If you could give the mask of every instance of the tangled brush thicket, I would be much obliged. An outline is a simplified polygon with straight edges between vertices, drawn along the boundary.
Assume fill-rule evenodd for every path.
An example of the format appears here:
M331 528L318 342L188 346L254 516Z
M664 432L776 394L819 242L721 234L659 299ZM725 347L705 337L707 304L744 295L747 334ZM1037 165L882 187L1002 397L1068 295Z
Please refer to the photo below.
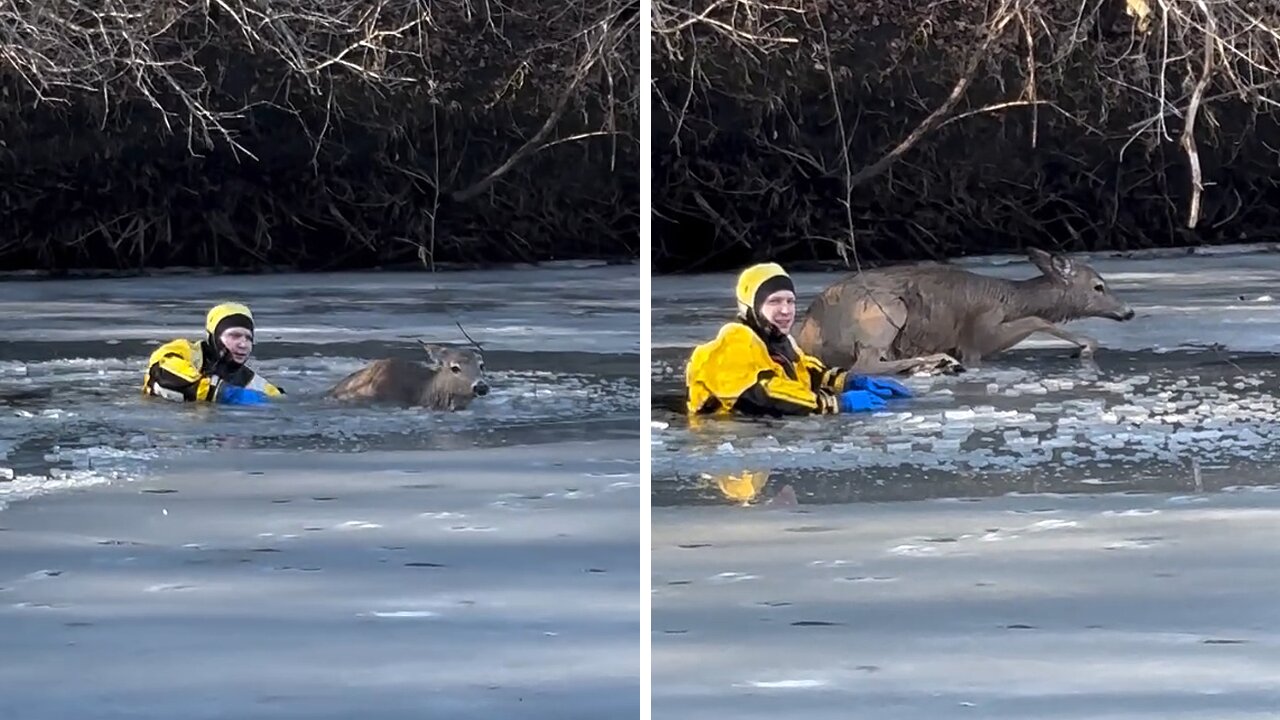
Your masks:
M667 271L731 266L756 259L878 261L1014 250L1033 244L1068 250L1126 249L1271 238L1280 227L1280 124L1280 2L1256 0L966 0L907 3L882 0L656 0L652 6L654 70L654 267Z
M128 268L174 265L335 268L397 263L529 261L569 257L634 257L639 247L639 3L616 0L528 3L487 0L16 0L0 4L0 208L0 266L59 270L89 267Z

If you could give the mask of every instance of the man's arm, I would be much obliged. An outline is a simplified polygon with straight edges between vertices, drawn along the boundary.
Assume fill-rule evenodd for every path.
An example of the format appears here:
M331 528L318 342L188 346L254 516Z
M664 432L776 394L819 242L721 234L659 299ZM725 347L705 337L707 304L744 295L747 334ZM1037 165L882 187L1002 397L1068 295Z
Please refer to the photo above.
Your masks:
M836 395L846 390L846 381L850 376L848 369L840 367L828 367L817 358L800 352L801 362L808 371L812 387L815 392L823 391Z
M838 400L835 395L821 388L815 390L804 383L768 371L761 374L761 379L739 395L734 408L749 411L785 415L834 414L839 412Z
M194 361L194 355L185 341L177 340L165 345L155 351L151 356L147 372L148 389L152 395L175 401L210 401L216 389L208 377L204 376Z

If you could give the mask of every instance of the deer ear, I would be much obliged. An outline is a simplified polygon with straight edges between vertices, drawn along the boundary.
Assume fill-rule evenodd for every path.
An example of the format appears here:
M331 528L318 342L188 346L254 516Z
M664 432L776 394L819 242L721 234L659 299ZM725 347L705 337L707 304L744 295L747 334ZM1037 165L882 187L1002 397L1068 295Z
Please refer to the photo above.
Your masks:
M419 341L422 348L426 356L427 365L429 369L436 370L440 369L442 365L443 350L440 346L434 345Z
M1027 248L1028 259L1045 275L1056 280L1067 281L1075 274L1075 266L1071 259L1065 255L1051 254L1038 248Z
M1067 256L1054 254L1051 259L1051 265L1055 273L1065 279L1072 278L1076 272L1076 268L1073 261Z

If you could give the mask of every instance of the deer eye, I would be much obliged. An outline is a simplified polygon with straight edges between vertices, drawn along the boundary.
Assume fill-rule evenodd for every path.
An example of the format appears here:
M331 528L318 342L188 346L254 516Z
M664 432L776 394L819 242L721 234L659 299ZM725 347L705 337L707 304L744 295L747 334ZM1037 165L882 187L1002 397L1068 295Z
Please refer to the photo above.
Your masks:
M450 370L454 373L461 373L461 366L455 363L450 365Z
M1105 292L1105 285L1102 283L1098 283L1093 286L1093 290L1096 292L1101 293Z

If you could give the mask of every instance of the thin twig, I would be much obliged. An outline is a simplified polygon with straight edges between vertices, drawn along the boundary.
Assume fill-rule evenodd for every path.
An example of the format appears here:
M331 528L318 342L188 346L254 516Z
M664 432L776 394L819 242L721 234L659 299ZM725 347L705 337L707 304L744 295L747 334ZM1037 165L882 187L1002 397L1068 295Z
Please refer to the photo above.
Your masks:
M1197 226L1200 217L1203 188L1203 181L1198 150L1194 135L1196 121L1204 93L1210 79L1214 64L1215 24L1214 18L1203 0L1196 0L1205 17L1204 39L1201 74L1192 93L1186 114L1186 119L1179 143L1188 157L1192 196L1190 200L1186 227L1193 229Z

